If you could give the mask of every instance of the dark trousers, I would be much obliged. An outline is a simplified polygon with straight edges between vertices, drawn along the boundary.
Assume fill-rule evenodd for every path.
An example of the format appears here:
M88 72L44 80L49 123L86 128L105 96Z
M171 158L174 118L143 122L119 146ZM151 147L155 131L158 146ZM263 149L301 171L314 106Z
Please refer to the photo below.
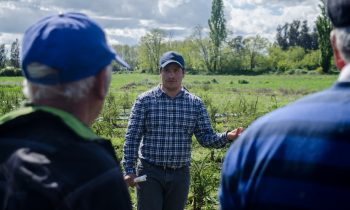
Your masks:
M153 165L148 163L144 161L140 161L137 167L137 175L139 176L147 174L147 179L145 182L139 183L139 187L137 189L137 210L182 210L185 208L187 197L189 190L190 178L189 167L185 167L178 169L171 169Z

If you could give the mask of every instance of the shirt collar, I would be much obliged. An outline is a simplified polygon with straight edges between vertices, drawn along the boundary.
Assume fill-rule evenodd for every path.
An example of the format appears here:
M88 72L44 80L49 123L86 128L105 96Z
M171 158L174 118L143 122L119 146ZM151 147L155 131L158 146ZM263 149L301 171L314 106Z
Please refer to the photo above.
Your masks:
M337 81L340 82L350 82L350 64L347 64L341 71Z
M21 116L29 114L40 111L48 113L57 117L61 119L64 124L65 124L73 131L78 135L87 140L89 140L102 139L96 135L91 129L75 117L69 113L62 110L47 106L40 106L26 105L26 106L22 108L9 113L0 118L0 124L2 124Z
M156 90L156 95L157 97L161 97L162 95L167 96L167 94L161 89L161 85L159 85L157 86L155 92ZM183 97L184 94L186 90L183 86L180 91L176 96L175 98L178 98Z

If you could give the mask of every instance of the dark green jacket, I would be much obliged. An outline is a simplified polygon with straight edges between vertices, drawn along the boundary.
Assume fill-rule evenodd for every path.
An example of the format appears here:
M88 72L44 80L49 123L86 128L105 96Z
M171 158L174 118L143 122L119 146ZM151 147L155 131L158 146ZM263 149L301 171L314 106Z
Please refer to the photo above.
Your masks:
M7 209L97 209L131 209L131 204L129 194L121 173L120 166L110 142L100 138L94 134L90 128L68 113L60 110L45 106L28 106L10 113L0 119L0 209Z

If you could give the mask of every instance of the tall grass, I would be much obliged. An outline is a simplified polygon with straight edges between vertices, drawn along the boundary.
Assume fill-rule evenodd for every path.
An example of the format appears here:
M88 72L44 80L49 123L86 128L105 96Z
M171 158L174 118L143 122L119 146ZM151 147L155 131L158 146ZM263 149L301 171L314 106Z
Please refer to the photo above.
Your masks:
M295 75L233 76L218 76L186 75L183 84L189 91L202 98L208 111L213 128L218 132L223 132L238 127L248 127L254 120L268 112L276 109L309 94L329 87L337 79L335 75ZM97 134L110 138L119 157L122 157L122 149L126 128L131 107L137 95L159 84L159 75L133 74L114 74L112 81L109 94L106 99L104 107L98 119L96 119L92 127ZM220 173L222 161L229 145L222 149L208 149L201 147L193 137L193 146L191 174L191 185L187 209L217 209L218 205L217 196L217 189L219 185ZM21 77L0 77L0 111L1 115L19 107L24 99L21 90ZM134 191L131 191L133 200L135 201Z

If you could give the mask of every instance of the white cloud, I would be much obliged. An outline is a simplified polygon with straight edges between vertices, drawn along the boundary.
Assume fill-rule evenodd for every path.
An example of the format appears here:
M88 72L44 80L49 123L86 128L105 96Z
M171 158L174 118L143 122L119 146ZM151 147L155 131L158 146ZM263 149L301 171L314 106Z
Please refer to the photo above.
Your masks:
M290 6L304 4L309 5L313 4L318 3L318 0L224 0L224 1L233 3L234 4L237 6L249 5L262 6Z
M178 10L177 7L179 7L181 5L190 3L190 1L188 0L171 0L173 1L165 0L159 0L158 2L158 6L160 14L165 15L169 14L169 12L172 13Z
M301 0L293 1L287 0L283 1L271 0L226 0L225 5L227 17L227 28L232 31L234 35L246 35L251 36L259 34L267 38L271 41L274 41L277 26L285 24L287 22L291 22L294 20L308 20L309 25L313 25L314 22L319 13L317 5L319 1L315 0Z
M137 44L140 38L153 28L159 28L165 30L177 39L183 38L191 34L192 30L195 26L200 25L207 31L207 22L210 17L211 4L211 0L100 0L0 0L0 33L5 34L17 34L12 37L21 37L27 27L39 19L50 14L54 14L71 11L84 12L97 21L106 31L111 43ZM310 25L315 19L319 12L318 7L319 0L224 0L227 28L239 35L254 35L258 34L273 39L275 35L277 26L296 19L307 19ZM0 35L0 43L9 42L12 36L10 35Z
M104 30L107 32L107 37L108 39L110 44L125 44L124 42L118 41L120 40L124 40L126 41L130 39L136 39L138 40L147 33L147 30L141 28L139 29L122 29L108 28Z

